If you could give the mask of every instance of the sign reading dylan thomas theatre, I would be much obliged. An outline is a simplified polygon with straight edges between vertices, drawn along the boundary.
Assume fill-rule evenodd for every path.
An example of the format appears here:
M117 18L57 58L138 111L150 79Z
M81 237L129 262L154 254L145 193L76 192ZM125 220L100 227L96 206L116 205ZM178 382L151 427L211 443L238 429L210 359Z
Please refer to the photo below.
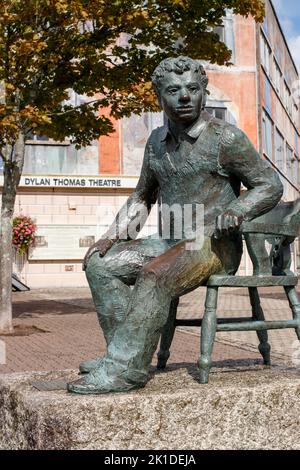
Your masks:
M82 177L78 176L74 177L70 176L34 176L26 175L21 177L19 187L54 188L82 188L89 189L96 188L125 189L131 189L136 187L137 177L98 177L86 176ZM0 175L0 186L3 186L3 176Z

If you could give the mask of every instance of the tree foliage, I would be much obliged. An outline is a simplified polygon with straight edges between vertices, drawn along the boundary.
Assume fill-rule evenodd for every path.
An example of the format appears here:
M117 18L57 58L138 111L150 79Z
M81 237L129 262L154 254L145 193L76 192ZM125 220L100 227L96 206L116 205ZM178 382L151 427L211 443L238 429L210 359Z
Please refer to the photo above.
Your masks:
M166 56L182 54L222 64L230 63L230 51L209 28L220 24L227 8L243 15L252 14L256 20L263 20L264 8L262 0L113 0L0 0L0 84L1 88L0 107L0 148L16 141L20 131L26 136L30 130L59 140L71 135L77 145L86 145L93 139L112 131L112 125L109 119L99 113L98 109L109 107L113 116L119 118L146 110L157 110L157 103L151 87L150 78L153 69ZM92 104L74 108L67 102L69 89L91 97Z

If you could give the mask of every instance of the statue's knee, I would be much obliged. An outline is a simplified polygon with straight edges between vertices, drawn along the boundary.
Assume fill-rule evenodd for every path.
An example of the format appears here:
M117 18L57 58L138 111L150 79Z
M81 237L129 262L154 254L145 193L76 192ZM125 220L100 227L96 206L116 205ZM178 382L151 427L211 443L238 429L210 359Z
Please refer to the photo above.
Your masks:
M157 279L158 281L161 277L161 274L159 269L155 266L152 266L150 262L149 265L144 266L141 270L139 276L143 278L151 278L156 281Z
M85 269L86 276L88 280L91 278L101 270L102 271L104 267L104 258L100 257L98 252L95 252L89 259L87 263L86 270Z

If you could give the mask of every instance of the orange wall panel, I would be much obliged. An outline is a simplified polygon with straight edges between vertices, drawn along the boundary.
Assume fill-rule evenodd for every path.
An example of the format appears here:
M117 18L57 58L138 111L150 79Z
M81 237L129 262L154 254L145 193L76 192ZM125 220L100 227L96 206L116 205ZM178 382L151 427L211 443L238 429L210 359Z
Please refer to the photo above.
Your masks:
M258 148L258 133L257 110L257 101L256 78L255 73L239 72L241 73L227 73L215 71L211 71L209 75L210 83L215 87L221 90L227 98L235 104L239 111L239 119L237 124L248 136L254 145Z
M235 41L236 59L235 66L252 66L256 64L256 35L255 22L252 17L245 18L239 15L235 16Z
M101 136L99 140L99 174L104 174L117 175L121 174L121 130L120 122L111 117L108 110L102 111L102 114L110 118L113 123L115 130L116 131L108 136Z

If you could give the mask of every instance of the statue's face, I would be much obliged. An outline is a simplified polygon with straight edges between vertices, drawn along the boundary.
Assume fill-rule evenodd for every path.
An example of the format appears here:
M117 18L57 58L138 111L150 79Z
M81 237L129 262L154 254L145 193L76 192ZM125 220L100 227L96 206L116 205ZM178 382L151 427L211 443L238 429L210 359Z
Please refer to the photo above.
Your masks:
M187 71L182 74L177 74L174 72L167 73L161 82L160 91L160 102L163 109L171 121L178 123L191 123L197 119L201 112L203 100L203 89L197 73L191 71Z

